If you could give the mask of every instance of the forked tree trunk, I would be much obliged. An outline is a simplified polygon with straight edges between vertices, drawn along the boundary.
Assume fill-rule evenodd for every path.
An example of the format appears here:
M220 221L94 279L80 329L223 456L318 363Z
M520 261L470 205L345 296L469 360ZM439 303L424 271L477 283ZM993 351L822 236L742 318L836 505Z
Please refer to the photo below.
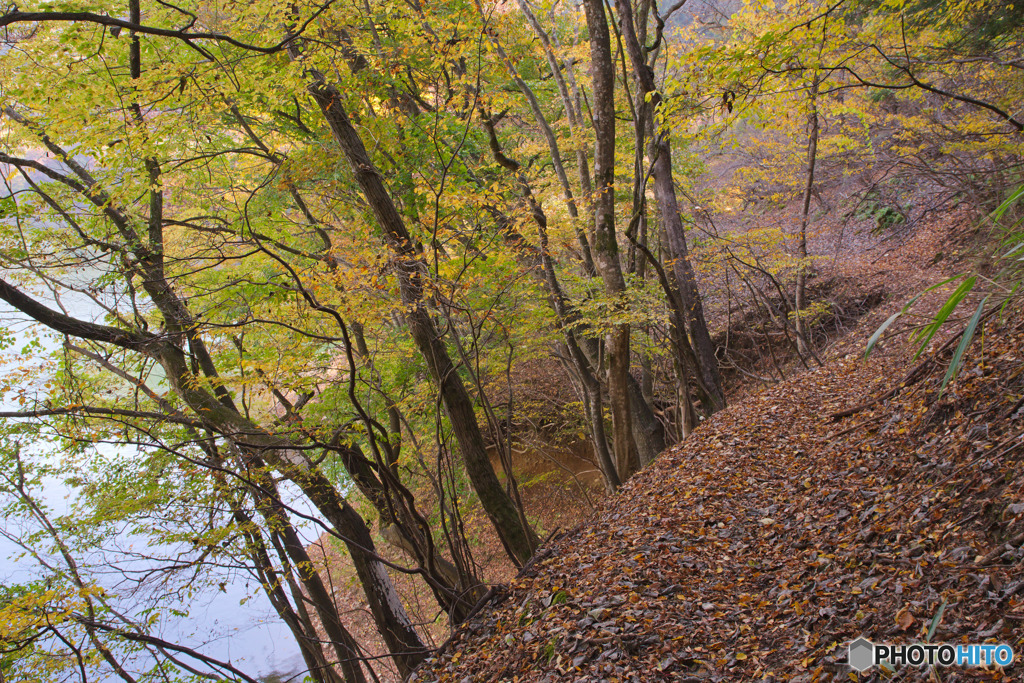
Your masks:
M423 576L442 609L447 613L452 624L460 624L484 593L483 587L474 582L438 552L430 536L430 530L416 511L411 509L404 490L394 490L401 484L386 476L378 477L368 460L357 446L338 446L334 447L353 482L376 510L381 520L381 534L388 543L401 550L422 567Z
M366 678L361 665L362 657L357 643L340 619L336 604L324 585L323 581L303 542L284 510L277 487L257 458L253 461L260 468L249 475L259 484L255 492L256 508L267 522L271 537L299 577L311 604L337 657L337 664L348 683L366 683Z
M536 35L540 41L554 81L556 85L565 108L571 134L578 134L583 127L582 118L570 93L560 64L554 52L549 35L543 28L526 0L517 0L517 4ZM573 143L576 153L580 186L585 201L589 202L589 196L592 187L589 174L589 164L587 152L583 145ZM571 70L572 65L565 65L566 71Z
M713 342L710 335L704 313L702 300L690 260L673 179L671 145L667 133L662 133L651 141L651 171L654 182L654 190L673 263L673 268L694 350L699 361L702 378L716 408L721 409L726 405L721 376ZM630 0L616 0L624 46L644 95L646 114L651 122L656 108L661 99L654 82L654 74L646 62L644 51L638 39Z
M0 298L47 327L66 335L115 345L154 359L162 366L171 389L210 430L231 440L241 452L254 454L297 485L324 516L348 549L378 629L400 672L407 675L425 658L427 651L411 623L384 565L379 559L369 530L361 516L353 509L321 471L314 466L305 454L285 438L272 434L255 425L204 387L205 382L191 372L184 352L169 342L165 336L138 330L124 330L75 319L46 307L0 279Z
M150 180L149 211L144 224L140 225L115 202L83 166L56 144L41 127L19 115L11 116L39 137L39 141L71 169L71 179L53 170L43 171L81 193L83 201L91 204L113 225L136 264L130 275L137 276L164 321L160 335L141 329L121 329L76 319L47 307L0 279L0 298L45 326L67 336L110 344L151 358L162 366L171 389L206 427L230 440L242 452L257 456L301 488L346 543L378 629L401 674L407 675L425 658L427 650L408 617L383 563L378 557L368 528L363 520L319 469L289 441L257 426L241 414L218 379L216 367L201 337L195 332L197 325L186 304L176 293L164 273L162 194L159 165L155 159L144 160ZM140 75L138 41L134 39L130 55L132 77ZM146 123L138 106L132 105L134 126Z
M608 492L614 492L622 483L608 440L605 427L604 404L602 389L597 370L599 360L598 345L595 340L581 333L579 315L569 304L556 274L550 252L547 217L541 205L537 202L527 179L521 171L521 164L504 154L491 118L482 112L481 116L495 160L515 175L538 230L542 279L548 291L548 301L554 311L572 367L579 382L595 455ZM512 241L521 260L525 252L520 246L524 241L517 235ZM662 440L660 448L653 437L644 443L656 449L654 455L665 447ZM634 400L631 404L634 408L649 408L646 403L639 404ZM527 262L526 267L536 273L536 264ZM502 227L511 232L512 228Z

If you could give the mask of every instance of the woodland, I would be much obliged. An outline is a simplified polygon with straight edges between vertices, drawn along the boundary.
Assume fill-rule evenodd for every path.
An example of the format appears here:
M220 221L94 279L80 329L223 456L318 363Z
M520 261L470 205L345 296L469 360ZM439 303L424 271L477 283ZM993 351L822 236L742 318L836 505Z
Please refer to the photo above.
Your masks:
M303 666L288 679L325 683L413 680L841 680L841 642L885 621L898 634L1023 638L1021 431L1020 199L1024 194L1024 5L994 0L297 0L293 2L29 0L0 7L0 348L0 535L24 572L0 578L0 681L257 681L258 663L226 659L163 628L231 575L262 595L293 639ZM96 555L99 547L117 548L145 568L118 571ZM878 586L923 586L935 594L904 604ZM969 609L968 564L988 596L984 612ZM987 475L935 455L982 452ZM879 478L904 458L912 474L891 485ZM851 590L880 596L871 609L846 604ZM564 501L541 514L536 501Z

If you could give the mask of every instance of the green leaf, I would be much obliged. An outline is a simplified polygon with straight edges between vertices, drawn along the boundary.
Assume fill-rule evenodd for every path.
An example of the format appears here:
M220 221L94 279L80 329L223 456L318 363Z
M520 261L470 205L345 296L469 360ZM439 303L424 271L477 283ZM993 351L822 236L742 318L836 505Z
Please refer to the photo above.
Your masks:
M932 620L925 638L926 642L931 642L938 625L941 621L947 602L944 598Z
M870 354L882 335L891 325L895 321L904 314L905 309L896 312L885 321L872 335L869 339L865 351L864 356L865 360Z
M1000 220L1006 212L1024 196L1024 185L1016 189L1001 205L994 210L990 216L994 221Z
M948 384L958 373L962 360L962 356L973 339L977 327L989 297L987 295L979 304L963 333L961 340L955 351L940 388L940 396Z
M922 354L930 341L947 320L953 311L972 289L977 280L977 276L971 276L963 281L943 305L933 319L931 323L923 328L915 335L915 339L921 339L919 347L914 356L915 360Z
M0 197L0 220L17 214L17 205L13 197L8 196L6 197Z

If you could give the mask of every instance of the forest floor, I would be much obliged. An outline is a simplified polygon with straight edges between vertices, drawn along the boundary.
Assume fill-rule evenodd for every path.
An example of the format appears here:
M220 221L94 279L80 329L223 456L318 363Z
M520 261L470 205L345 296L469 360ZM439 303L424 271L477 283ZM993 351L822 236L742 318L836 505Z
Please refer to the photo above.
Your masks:
M1019 311L991 320L968 352L961 377L940 394L939 387L954 344L946 343L955 330L942 330L927 353L915 361L906 334L890 333L866 363L862 357L867 337L911 295L941 278L936 255L950 252L949 231L941 226L924 230L897 251L835 264L865 286L886 285L887 300L821 353L824 364L745 395L598 504L591 518L548 542L530 563L412 677L417 681L809 681L877 679L877 668L858 676L846 665L847 644L862 634L876 642L1005 642L1024 655L1024 490L1021 461L1024 456L1024 325ZM899 669L889 680L1024 680L1024 662L1007 669Z

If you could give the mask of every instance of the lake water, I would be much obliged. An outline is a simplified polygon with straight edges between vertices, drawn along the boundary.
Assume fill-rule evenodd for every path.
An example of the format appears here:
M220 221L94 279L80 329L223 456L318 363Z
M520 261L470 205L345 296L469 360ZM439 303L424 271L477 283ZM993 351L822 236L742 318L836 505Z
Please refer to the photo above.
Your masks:
M128 596L123 579L126 574L135 577L158 566L158 561L144 558L173 557L177 548L153 543L151 537L116 529L101 547L91 548L80 559L89 576L107 589L124 595L118 607L135 616L145 607L159 605L188 612L184 616L165 615L153 628L154 635L196 649L204 654L232 664L249 675L273 681L300 681L304 664L291 632L279 619L254 578L239 570L218 569L189 595L168 593L166 585L150 582ZM51 354L62 347L58 335L44 334L23 315L0 301L0 328L14 334L15 344L0 356L0 373L7 374L27 362L43 368ZM43 573L33 557L14 558L20 549L7 538L0 537L0 583L26 582ZM36 494L54 517L67 513L75 501L76 491L51 477ZM70 292L60 297L66 313L85 320L101 321L103 308L85 295ZM25 452L54 462L60 455L51 443L37 443ZM73 285L85 285L99 274L98 270L82 268L67 276ZM26 530L17 518L0 516L0 530L13 534L23 534ZM11 176L7 187L0 185L0 197L27 188L23 179ZM133 452L106 445L97 451L98 457L131 456ZM56 166L57 162L38 150L26 155L45 164ZM53 296L43 292L30 292L49 307L57 304ZM298 525L310 543L317 539L317 529ZM39 339L27 357L15 358L31 339ZM2 410L20 409L9 394L0 404ZM29 394L42 393L42 380L35 385L21 385ZM314 514L295 497L294 505L307 514ZM78 158L79 163L89 166L89 159ZM125 667L140 669L145 663ZM94 677L93 681L113 680ZM0 276L9 275L0 268Z
M231 663L251 676L272 681L301 681L304 664L291 632L279 619L255 579L240 571L216 570L188 599L169 596L166 587L156 584L145 585L120 601L119 608L135 616L146 606L159 604L187 611L187 616L165 616L154 628L154 635L196 649L209 656ZM159 565L140 556L171 557L177 548L152 544L145 536L119 531L108 538L103 547L93 548L80 559L87 574L110 591L125 593L124 575L136 577ZM14 558L22 550L7 538L0 538L0 582L9 584L27 582L43 572L33 557ZM63 482L50 478L35 493L54 517L67 513L74 503L77 494ZM15 332L16 342L13 349L20 351L34 333L22 315L0 305L0 326ZM33 353L34 363L43 364L46 356L61 345L57 338L43 335ZM24 451L26 457L54 461L60 456L49 443L38 443ZM22 536L29 530L20 519L0 517L0 531ZM105 447L100 456L130 456L131 452ZM75 316L88 317L88 300L77 302ZM12 370L9 352L5 358L0 354L0 373ZM9 397L2 406L3 410L16 410ZM146 663L138 662L128 668L140 671ZM92 680L119 680L111 676ZM309 541L315 540L315 532L311 531Z

